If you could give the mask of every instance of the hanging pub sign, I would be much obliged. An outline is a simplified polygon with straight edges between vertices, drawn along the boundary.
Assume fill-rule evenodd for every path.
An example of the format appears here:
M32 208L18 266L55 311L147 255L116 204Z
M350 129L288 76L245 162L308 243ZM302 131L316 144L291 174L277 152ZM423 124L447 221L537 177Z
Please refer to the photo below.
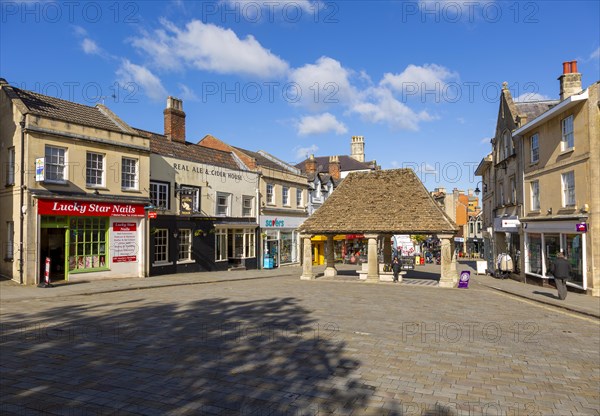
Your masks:
M183 191L179 193L180 207L180 214L183 215L191 215L193 211L194 193L192 192L187 192Z
M38 182L43 182L45 179L45 159L43 158L36 158L35 161L35 181Z

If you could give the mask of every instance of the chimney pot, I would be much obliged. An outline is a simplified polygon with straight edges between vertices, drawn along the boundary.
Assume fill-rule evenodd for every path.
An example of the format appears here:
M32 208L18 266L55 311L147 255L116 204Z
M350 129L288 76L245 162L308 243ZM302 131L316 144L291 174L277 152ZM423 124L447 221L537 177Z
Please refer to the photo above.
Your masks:
M578 73L577 65L577 61L575 60L570 62L571 66L571 73Z
M571 63L569 62L563 62L563 74L567 74L571 72L570 67L571 67Z

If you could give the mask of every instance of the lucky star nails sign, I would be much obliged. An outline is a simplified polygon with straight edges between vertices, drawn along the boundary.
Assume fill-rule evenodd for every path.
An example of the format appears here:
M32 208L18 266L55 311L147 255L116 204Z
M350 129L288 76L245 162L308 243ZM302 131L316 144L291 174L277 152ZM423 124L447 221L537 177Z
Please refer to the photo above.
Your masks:
M49 200L39 200L38 205L38 215L45 215L80 216L94 216L139 217L144 217L144 205L140 204L132 204L101 202L79 201Z

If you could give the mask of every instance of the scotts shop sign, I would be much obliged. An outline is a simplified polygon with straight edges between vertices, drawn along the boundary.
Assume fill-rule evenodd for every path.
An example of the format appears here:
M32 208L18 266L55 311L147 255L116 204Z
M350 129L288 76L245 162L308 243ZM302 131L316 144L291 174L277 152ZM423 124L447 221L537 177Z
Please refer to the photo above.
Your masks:
M38 215L45 215L80 216L104 216L127 217L144 217L144 205L140 204L131 204L113 203L99 202L77 201L41 200L38 201Z

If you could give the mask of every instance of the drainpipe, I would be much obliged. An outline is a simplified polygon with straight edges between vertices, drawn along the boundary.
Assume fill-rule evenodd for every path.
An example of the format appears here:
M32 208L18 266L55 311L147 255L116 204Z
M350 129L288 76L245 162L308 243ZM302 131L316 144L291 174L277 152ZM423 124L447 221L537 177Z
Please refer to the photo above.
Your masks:
M26 114L23 114L20 122L21 134L21 154L20 185L20 232L19 250L20 254L19 263L19 283L24 284L24 231L25 209L24 203L25 181L25 136Z
M255 250L255 254L257 257L257 270L264 268L262 260L263 256L263 243L261 234L260 219L260 209L261 205L260 194L260 179L262 175L261 173L258 173L256 177L256 187L255 192L256 196L255 200L256 200L255 206L256 206L255 212L257 227L256 231Z

